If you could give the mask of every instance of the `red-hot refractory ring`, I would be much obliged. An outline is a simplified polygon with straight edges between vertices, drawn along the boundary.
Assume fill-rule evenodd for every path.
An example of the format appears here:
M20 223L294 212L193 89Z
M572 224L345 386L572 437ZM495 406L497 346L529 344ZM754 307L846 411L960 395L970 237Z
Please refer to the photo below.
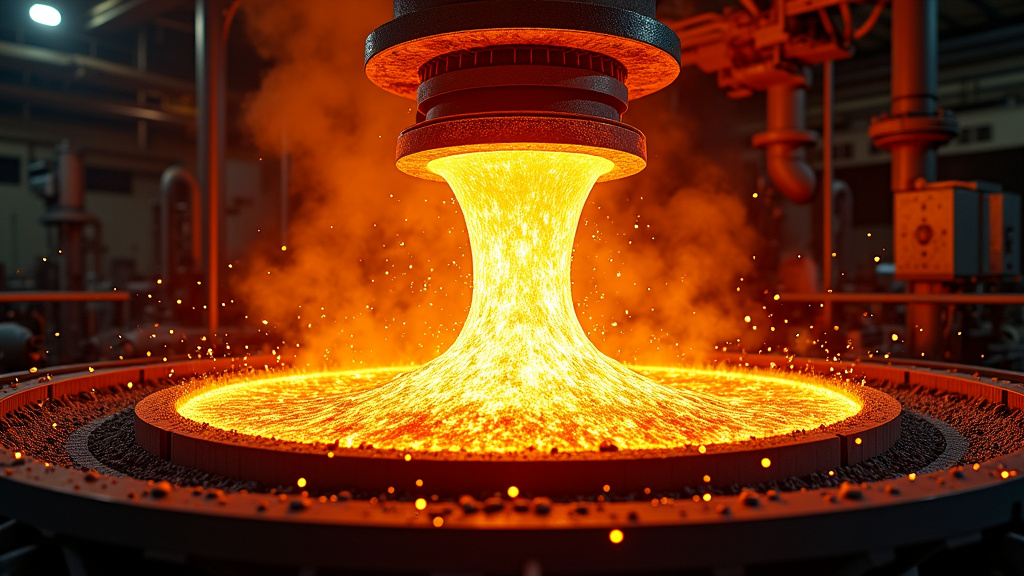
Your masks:
M598 182L618 179L635 174L646 166L646 148L644 135L638 130L625 124L610 120L565 114L486 114L476 116L428 120L407 129L400 136L397 149L397 167L406 173L427 180L444 181L441 177L428 169L429 162L438 158L472 152L506 150L531 150L585 153L606 158L615 163L613 170L599 178Z

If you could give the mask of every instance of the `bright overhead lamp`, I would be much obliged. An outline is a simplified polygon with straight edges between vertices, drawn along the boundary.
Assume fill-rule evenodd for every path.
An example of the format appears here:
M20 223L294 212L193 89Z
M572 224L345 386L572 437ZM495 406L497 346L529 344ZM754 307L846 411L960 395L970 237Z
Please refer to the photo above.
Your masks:
M60 24L62 19L61 14L55 7L45 4L36 3L31 6L29 10L29 17L35 22L47 26L56 26Z

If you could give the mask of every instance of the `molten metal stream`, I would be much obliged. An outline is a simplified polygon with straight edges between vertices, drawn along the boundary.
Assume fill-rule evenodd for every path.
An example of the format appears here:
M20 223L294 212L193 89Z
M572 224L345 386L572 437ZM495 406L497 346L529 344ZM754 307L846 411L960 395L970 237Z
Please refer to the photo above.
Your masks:
M595 181L614 166L608 159L581 153L529 151L490 151L456 155L432 161L427 167L448 180L465 214L473 256L474 290L468 318L455 343L441 357L410 371L370 370L255 379L240 378L207 388L181 401L177 411L184 417L223 429L285 440L420 451L514 452L532 450L591 451L606 441L624 449L672 448L690 444L711 444L777 435L834 423L858 413L860 401L817 380L734 371L658 368L633 370L601 353L588 339L576 317L571 297L570 268L573 241L583 205Z

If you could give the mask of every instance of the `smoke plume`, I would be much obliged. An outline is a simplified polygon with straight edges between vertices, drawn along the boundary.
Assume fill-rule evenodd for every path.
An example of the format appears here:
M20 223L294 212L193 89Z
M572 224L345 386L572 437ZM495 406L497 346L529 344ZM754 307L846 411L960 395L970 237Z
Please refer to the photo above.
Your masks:
M373 29L391 18L390 0L360 0L358 10L345 2L315 0L288 3L258 0L245 3L247 30L262 56L274 62L259 91L250 97L245 117L257 146L274 156L286 141L292 161L293 210L286 253L263 246L244 266L245 280L237 288L254 318L285 335L300 364L346 366L394 365L425 362L452 344L468 311L471 295L471 253L462 214L448 185L417 180L401 173L393 166L397 133L413 122L413 103L384 92L363 76L363 40ZM671 363L683 358L696 358L745 331L744 315L756 315L741 278L750 273L753 236L744 225L746 208L728 171L703 156L685 119L654 102L630 118L648 134L651 163L645 175L594 187L577 233L573 275L577 314L592 340L606 353L627 362Z

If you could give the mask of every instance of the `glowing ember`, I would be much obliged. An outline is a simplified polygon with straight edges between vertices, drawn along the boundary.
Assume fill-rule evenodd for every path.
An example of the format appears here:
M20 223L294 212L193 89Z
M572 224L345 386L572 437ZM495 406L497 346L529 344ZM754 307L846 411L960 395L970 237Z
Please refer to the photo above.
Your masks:
M182 416L223 429L284 440L419 451L518 452L532 449L570 451L670 448L691 444L721 443L777 435L840 421L859 412L860 402L820 381L746 372L664 368L631 369L601 353L588 339L576 318L571 297L570 268L573 240L583 205L595 181L614 167L608 159L579 153L528 151L489 151L434 159L427 167L449 181L465 214L472 249L474 290L468 319L452 348L429 363L404 373L382 369L229 381L185 398L177 408Z

